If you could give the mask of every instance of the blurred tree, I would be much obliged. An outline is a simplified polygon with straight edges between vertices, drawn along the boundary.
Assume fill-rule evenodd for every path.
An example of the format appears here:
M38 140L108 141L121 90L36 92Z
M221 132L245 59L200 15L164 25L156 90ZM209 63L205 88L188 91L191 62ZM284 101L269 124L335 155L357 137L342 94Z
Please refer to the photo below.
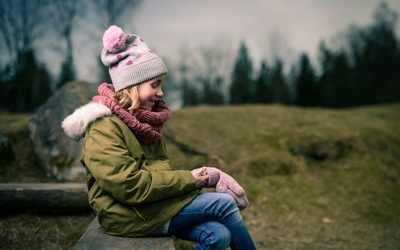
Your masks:
M254 102L254 90L252 76L253 73L252 62L249 56L247 46L246 48L245 42L241 42L240 46L236 60L234 64L232 75L232 82L230 88L230 103L233 104L251 103Z
M276 60L274 65L271 71L272 72L271 81L271 87L272 103L286 104L290 104L291 102L290 92L287 83L286 83L284 74L283 69L283 64L280 60Z
M10 103L9 103L12 90L12 87L10 77L12 77L9 72L10 70L10 65L7 65L3 67L5 68L0 67L0 87L3 91L0 91L0 112L10 110Z
M25 0L14 0L12 1L0 0L0 45L4 53L1 62L5 65L0 67L2 81L8 91L5 95L6 99L4 102L5 107L14 112L31 112L36 108L39 102L34 91L34 82L38 79L35 70L44 71L43 67L39 67L34 54L35 43L39 40L44 32L46 23L46 16L42 7L45 2L44 0L33 1ZM44 89L43 98L46 99L49 95L46 90L50 88L50 83L47 82L42 84L49 85Z
M296 104L300 106L317 106L320 102L320 95L319 86L315 76L315 72L307 55L307 54L303 53L300 58L300 62L299 63L300 67L300 71L297 76L295 82L296 94L297 92L296 99Z
M179 68L179 74L178 81L181 87L181 98L183 106L193 106L202 104L217 105L224 104L225 96L226 91L225 91L229 76L227 73L231 68L231 50L229 44L230 43L221 38L214 39L209 45L202 45L196 48L194 53L188 48L186 44L182 45L179 53L180 57Z
M221 77L217 77L217 78L212 81L214 82L203 81L203 103L205 104L216 105L220 105L224 103L224 100L222 90L222 86L223 78Z
M297 55L291 46L289 42L290 40L287 34L284 33L278 30L273 30L267 34L267 42L266 42L268 50L269 58L268 56L269 61L274 62L278 61L285 62L289 65L292 64L296 63L297 59Z
M352 79L352 70L348 62L346 55L343 51L337 52L333 52L328 49L322 41L319 50L320 56L320 60L322 71L319 81L320 83L320 92L321 98L320 105L327 107L345 107L353 105L357 94L360 90L354 89L354 85Z
M106 29L111 25L115 25L123 27L127 22L131 22L131 18L134 16L134 12L137 8L142 2L142 0L90 0L88 3L95 9L94 14L96 15L92 16L94 22L102 31Z
M36 73L34 79L33 77L34 83L33 81L34 86L33 93L35 93L34 100L34 107L38 107L45 103L47 100L52 94L51 81L52 81L49 73L46 67L39 65Z
M270 75L271 73L267 63L264 59L261 63L260 69L259 76L255 84L255 95L254 93L256 103L271 103L272 101L271 84L271 77Z
M184 77L182 80L182 107L196 106L201 104L201 101L199 97L199 92L196 88L191 85L189 80L188 79Z
M361 91L357 94L355 101L356 105L372 104L376 103L400 101L400 74L399 72L400 64L399 42L396 36L395 28L397 20L397 14L391 10L386 3L381 3L378 7L374 15L374 22L370 27L362 28L354 28L349 31L349 39L350 54L354 67L354 73L356 88Z
M193 84L194 81L190 81L190 74L191 74L189 65L188 64L188 58L189 52L186 47L182 47L180 54L181 56L179 69L180 81L181 91L182 107L186 107L199 105L201 103L200 96L200 90L197 89Z
M41 24L44 19L42 15L43 11L40 5L43 1L16 0L10 1L4 0L0 0L0 37L1 45L4 49L3 59L2 62L5 62L10 65L10 70L14 73L18 70L19 62L19 56L23 53L32 50L35 42L44 28Z
M201 103L205 104L218 105L224 103L223 86L226 78L226 74L231 68L231 51L228 42L216 39L208 46L205 45L200 47L196 50L198 52L195 57L191 71L192 71L196 82L200 83L202 87L202 94Z
M51 84L49 75L46 69L38 64L35 58L35 56L32 50L23 52L24 53L19 55L20 60L20 68L18 74L16 74L12 80L13 86L11 93L14 98L10 98L9 101L10 109L15 112L32 112L49 98L51 94Z
M272 30L268 35L267 40L268 38L269 57L271 62L273 63L270 69L270 85L270 103L291 104L292 102L291 91L289 87L289 78L286 74L284 64L285 61L287 65L291 64L295 64L296 55L288 42L289 40L287 35L277 30Z
M75 19L79 13L79 10L83 10L81 2L77 0L51 0L49 6L49 15L52 19L52 23L54 26L55 32L59 34L61 38L65 43L65 46L63 50L63 56L64 60L61 66L61 71L57 85L58 88L62 87L66 82L75 80L76 76L74 64L73 51L74 53L73 46L72 35L75 24Z

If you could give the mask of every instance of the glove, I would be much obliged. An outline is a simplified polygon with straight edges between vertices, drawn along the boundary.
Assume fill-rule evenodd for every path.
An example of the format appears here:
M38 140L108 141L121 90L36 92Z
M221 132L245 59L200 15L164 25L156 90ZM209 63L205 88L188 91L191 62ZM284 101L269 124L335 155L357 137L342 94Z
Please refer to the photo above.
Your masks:
M207 187L216 187L216 192L221 193L226 193L232 196L235 200L240 210L247 208L249 204L245 191L236 181L236 180L229 175L216 168L208 167L206 171L209 176L209 183Z

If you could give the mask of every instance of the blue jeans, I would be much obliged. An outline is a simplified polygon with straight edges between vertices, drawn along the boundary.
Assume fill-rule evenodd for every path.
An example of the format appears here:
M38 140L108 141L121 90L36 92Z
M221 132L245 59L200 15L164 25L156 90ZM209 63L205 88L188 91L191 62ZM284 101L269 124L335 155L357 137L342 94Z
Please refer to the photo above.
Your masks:
M222 249L224 250L230 246L233 249L249 250L256 249L252 239L244 222L234 199L230 195L221 193L202 193L179 211L171 220L169 226L169 232L178 238L191 241L200 242L196 249Z

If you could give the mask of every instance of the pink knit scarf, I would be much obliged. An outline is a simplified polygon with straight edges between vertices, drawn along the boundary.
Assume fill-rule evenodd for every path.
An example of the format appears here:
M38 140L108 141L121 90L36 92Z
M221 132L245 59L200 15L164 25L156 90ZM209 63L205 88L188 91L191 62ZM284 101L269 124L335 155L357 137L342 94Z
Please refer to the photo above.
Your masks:
M103 83L98 86L99 95L93 97L92 101L101 103L105 105L111 109L133 132L139 141L145 144L149 144L158 141L162 136L162 128L165 123L170 117L171 113L164 100L159 101L155 106L152 111L147 110L139 108L135 110L133 114L129 113L129 111L125 109L116 102L113 97L114 89L112 84Z

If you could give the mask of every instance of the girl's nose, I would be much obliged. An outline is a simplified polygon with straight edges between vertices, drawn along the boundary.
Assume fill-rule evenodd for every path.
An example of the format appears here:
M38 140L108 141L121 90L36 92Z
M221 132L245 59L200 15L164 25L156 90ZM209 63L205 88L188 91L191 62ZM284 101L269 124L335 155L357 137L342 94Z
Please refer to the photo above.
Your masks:
M161 88L159 88L156 94L158 97L163 97L163 92Z

